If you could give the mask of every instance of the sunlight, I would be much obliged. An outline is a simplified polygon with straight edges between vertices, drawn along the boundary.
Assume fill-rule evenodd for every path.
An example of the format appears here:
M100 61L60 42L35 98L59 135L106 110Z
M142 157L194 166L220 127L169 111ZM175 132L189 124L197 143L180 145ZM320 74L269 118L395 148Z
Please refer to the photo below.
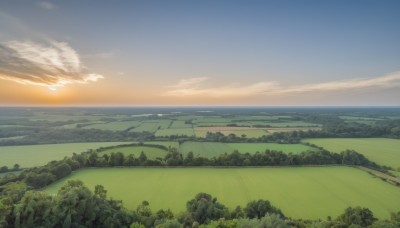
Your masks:
M56 92L57 91L57 87L48 87L49 90L53 92Z

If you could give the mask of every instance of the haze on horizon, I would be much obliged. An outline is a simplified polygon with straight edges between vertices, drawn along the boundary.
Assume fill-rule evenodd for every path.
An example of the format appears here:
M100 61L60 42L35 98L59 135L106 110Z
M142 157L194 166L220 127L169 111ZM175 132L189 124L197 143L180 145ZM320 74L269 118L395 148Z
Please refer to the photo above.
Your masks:
M383 1L344 1L289 1L230 1L226 0L180 1L122 1L117 3L109 1L14 0L0 2L0 106L27 105L56 106L92 105L98 106L201 105L270 105L275 106L288 105L303 106L322 105L326 106L349 105L400 105L400 1L393 0Z

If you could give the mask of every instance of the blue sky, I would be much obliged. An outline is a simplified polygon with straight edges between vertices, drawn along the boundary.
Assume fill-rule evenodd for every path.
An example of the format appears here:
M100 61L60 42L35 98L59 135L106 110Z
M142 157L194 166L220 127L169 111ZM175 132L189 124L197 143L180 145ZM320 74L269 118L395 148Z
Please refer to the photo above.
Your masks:
M190 1L22 1L16 0L0 2L0 41L6 48L10 48L20 56L25 53L22 49L32 46L57 49L57 43L64 43L79 59L79 67L69 71L60 78L61 84L45 78L39 82L28 79L20 80L24 73L3 76L2 83L14 83L27 96L31 93L42 93L39 99L18 99L11 101L18 103L103 104L150 105L309 105L399 105L400 65L400 1ZM10 71L6 57L1 56L3 75ZM48 97L35 87L49 87L53 92ZM112 91L114 99L110 98L103 90ZM3 98L0 103L12 103ZM37 64L44 61L28 60ZM133 91L126 95L120 92Z

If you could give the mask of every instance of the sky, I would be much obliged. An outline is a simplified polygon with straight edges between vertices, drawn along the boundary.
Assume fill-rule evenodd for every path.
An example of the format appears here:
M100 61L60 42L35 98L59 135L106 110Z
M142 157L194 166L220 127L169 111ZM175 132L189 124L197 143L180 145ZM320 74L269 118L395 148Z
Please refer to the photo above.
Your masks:
M43 0L0 1L0 106L11 106L190 106L194 105L209 106L219 105L236 106L338 106L342 105L373 106L400 105L400 0L337 0L333 1L285 0L268 1L254 0L182 0L98 1L80 0L57 1Z

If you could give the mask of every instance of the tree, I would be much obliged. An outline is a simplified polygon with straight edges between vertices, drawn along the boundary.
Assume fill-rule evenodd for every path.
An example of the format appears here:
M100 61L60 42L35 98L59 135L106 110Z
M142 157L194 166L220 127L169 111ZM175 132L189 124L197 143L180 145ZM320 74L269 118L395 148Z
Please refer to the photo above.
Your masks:
M13 169L14 171L18 171L20 169L20 165L18 164L14 164Z
M11 198L11 197L0 198L0 227L12 227L13 220L13 216L12 214L14 206L13 201Z
M97 194L93 194L81 181L75 180L77 181L68 181L59 191L54 201L54 206L52 210L54 213L54 220L55 222L54 227L127 227L133 222L133 215L124 209L119 201L106 200L101 197L105 197L105 190L101 187L97 187Z
M208 221L212 220L216 220L225 217L229 217L229 214L227 208L223 205L218 202L217 199L206 193L200 193L195 196L195 198L187 202L187 210L190 214L194 221L196 221L201 224L207 223Z
M0 168L0 173L4 172L8 172L9 170L7 166L3 166L1 167Z
M96 185L95 188L94 194L98 196L102 199L104 200L106 199L107 191L108 190L105 190L104 186L100 185Z
M136 212L139 217L140 222L146 226L147 227L153 227L156 220L156 218L153 214L150 208L148 201L143 201L142 204L137 207Z
M373 216L373 213L367 208L356 207L354 208L350 207L346 209L344 213L337 218L337 220L342 222L349 226L353 224L363 226L363 227L371 225L374 221L378 220Z
M252 219L242 219L238 220L238 226L236 227L249 228L257 227L262 228L288 228L292 227L290 226L286 223L284 219L282 219L280 215L276 214L266 214L266 215L259 219L256 218Z
M56 176L55 176L52 174L47 172L39 173L40 174L36 173L32 172L33 173L29 173L26 178L26 183L36 189L44 187L48 185L56 180Z
M250 201L244 209L244 211L245 213L248 218L257 218L259 219L265 216L267 213L272 214L277 214L283 217L285 217L284 216L280 209L277 208L271 205L271 203L267 200L259 200L255 201Z
M146 155L142 150L139 157L140 164L143 165L144 165L147 160L147 156Z
M194 155L192 151L190 151L189 153L188 151L186 158L184 160L184 164L187 165L192 165L193 159L194 159Z
M15 227L53 227L53 223L51 211L52 205L52 197L47 194L48 193L43 192L31 191L27 191L24 196L20 202L16 207L14 212L15 220Z
M55 166L51 169L51 173L56 176L57 179L60 179L70 174L71 174L72 171L70 166L66 163L62 162L64 163Z

